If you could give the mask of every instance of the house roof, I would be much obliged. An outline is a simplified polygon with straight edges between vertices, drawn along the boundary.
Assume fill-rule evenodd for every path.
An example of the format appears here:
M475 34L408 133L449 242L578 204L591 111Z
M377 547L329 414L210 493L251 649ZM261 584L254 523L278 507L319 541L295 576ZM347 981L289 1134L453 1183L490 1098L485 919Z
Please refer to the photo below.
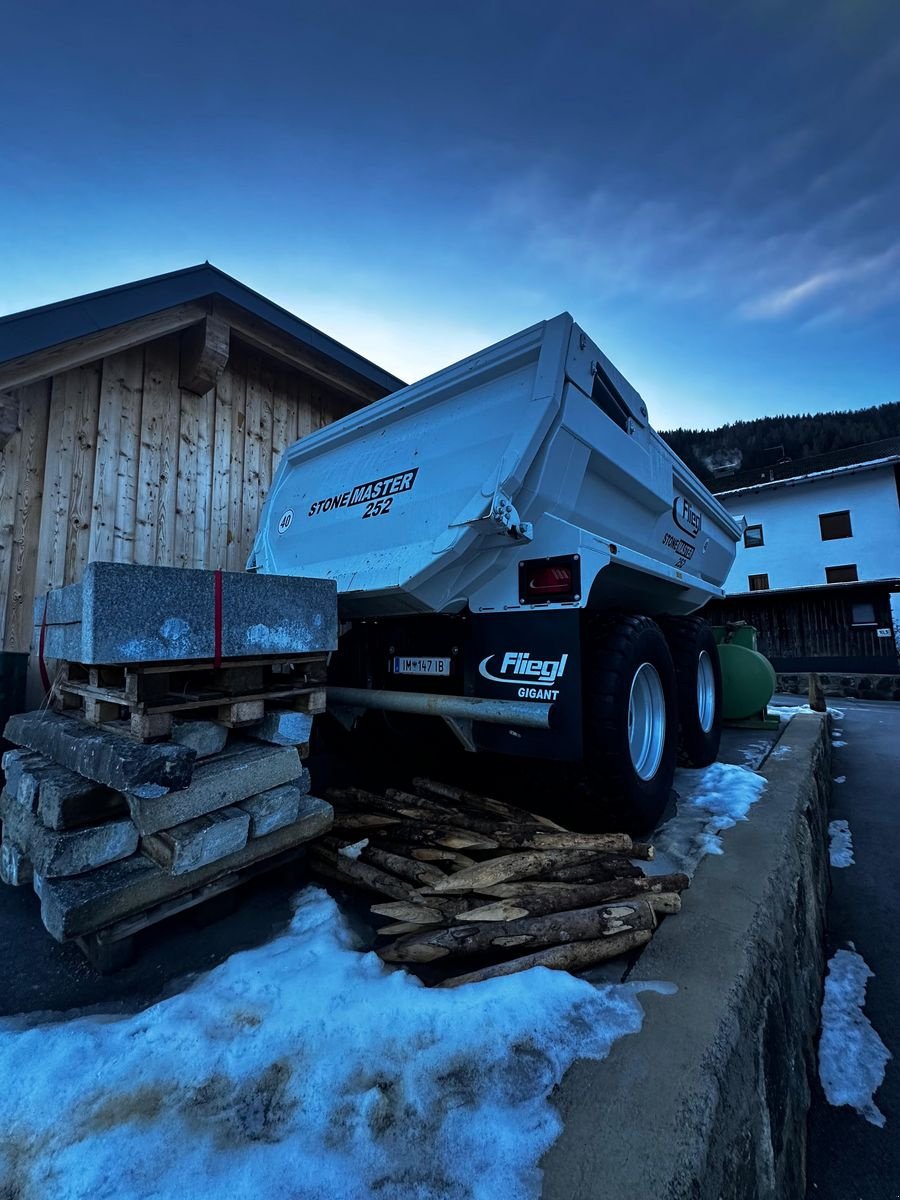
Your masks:
M847 448L842 450L747 471L714 481L709 489L721 499L743 493L807 482L900 463L900 436Z
M75 341L194 301L211 300L217 297L239 307L312 351L387 393L405 386L404 382L209 263L206 263L0 317L0 365L45 351L60 344Z

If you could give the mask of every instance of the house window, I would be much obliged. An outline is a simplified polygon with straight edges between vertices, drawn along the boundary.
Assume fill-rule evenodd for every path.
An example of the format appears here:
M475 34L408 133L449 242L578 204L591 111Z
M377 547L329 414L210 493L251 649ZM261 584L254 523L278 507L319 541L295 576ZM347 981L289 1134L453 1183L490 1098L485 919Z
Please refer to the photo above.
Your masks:
M820 514L819 519L821 536L822 540L834 540L852 537L852 530L849 509L830 513Z
M833 583L854 582L858 581L858 573L856 564L843 565L825 568L826 582Z
M763 528L761 524L748 525L744 532L744 544L746 548L760 547L764 545L763 532Z
M872 626L876 625L876 620L874 606L870 603L855 603L851 605L851 624L854 626Z
M769 590L769 577L767 573L748 575L749 591Z

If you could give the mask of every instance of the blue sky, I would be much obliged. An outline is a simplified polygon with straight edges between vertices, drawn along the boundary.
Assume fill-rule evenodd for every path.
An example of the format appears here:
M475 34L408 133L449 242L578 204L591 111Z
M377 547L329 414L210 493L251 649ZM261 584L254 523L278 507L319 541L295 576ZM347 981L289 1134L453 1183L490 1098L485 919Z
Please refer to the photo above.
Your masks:
M406 379L419 377L535 321L567 308L643 393L657 426L703 426L770 413L854 407L900 399L900 9L893 0L596 3L501 0L254 3L49 3L6 9L0 176L0 311L9 312L208 259Z

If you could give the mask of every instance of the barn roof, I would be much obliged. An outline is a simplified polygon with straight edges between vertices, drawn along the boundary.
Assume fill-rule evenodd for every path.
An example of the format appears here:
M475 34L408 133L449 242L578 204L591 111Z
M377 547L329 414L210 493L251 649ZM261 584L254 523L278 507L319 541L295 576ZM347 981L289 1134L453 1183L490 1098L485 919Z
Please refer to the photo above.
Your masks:
M721 499L741 493L786 486L893 464L900 462L900 437L892 437L819 455L796 460L787 460L781 463L721 478L710 484L710 490Z
M224 305L227 312L246 314L251 323L262 327L304 349L313 359L332 365L377 393L386 394L404 386L404 382L209 263L206 263L0 317L0 387L12 387L35 375L19 365L64 344L101 345L104 333L138 322L146 322L158 314L183 313L181 325L158 321L155 335L190 324L190 319ZM243 336L244 331L236 324L235 330Z

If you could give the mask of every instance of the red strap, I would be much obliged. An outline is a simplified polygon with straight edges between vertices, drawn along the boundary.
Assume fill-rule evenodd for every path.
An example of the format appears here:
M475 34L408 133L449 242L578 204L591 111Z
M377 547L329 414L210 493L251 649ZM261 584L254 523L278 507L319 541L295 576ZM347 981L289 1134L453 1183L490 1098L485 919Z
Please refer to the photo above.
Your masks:
M214 633L215 641L214 666L219 667L222 655L222 570L215 570L214 582Z
M39 655L39 671L41 680L45 693L49 693L50 689L50 681L45 662L44 654L47 619L47 610L49 601L50 589L46 594L40 630L38 651Z

